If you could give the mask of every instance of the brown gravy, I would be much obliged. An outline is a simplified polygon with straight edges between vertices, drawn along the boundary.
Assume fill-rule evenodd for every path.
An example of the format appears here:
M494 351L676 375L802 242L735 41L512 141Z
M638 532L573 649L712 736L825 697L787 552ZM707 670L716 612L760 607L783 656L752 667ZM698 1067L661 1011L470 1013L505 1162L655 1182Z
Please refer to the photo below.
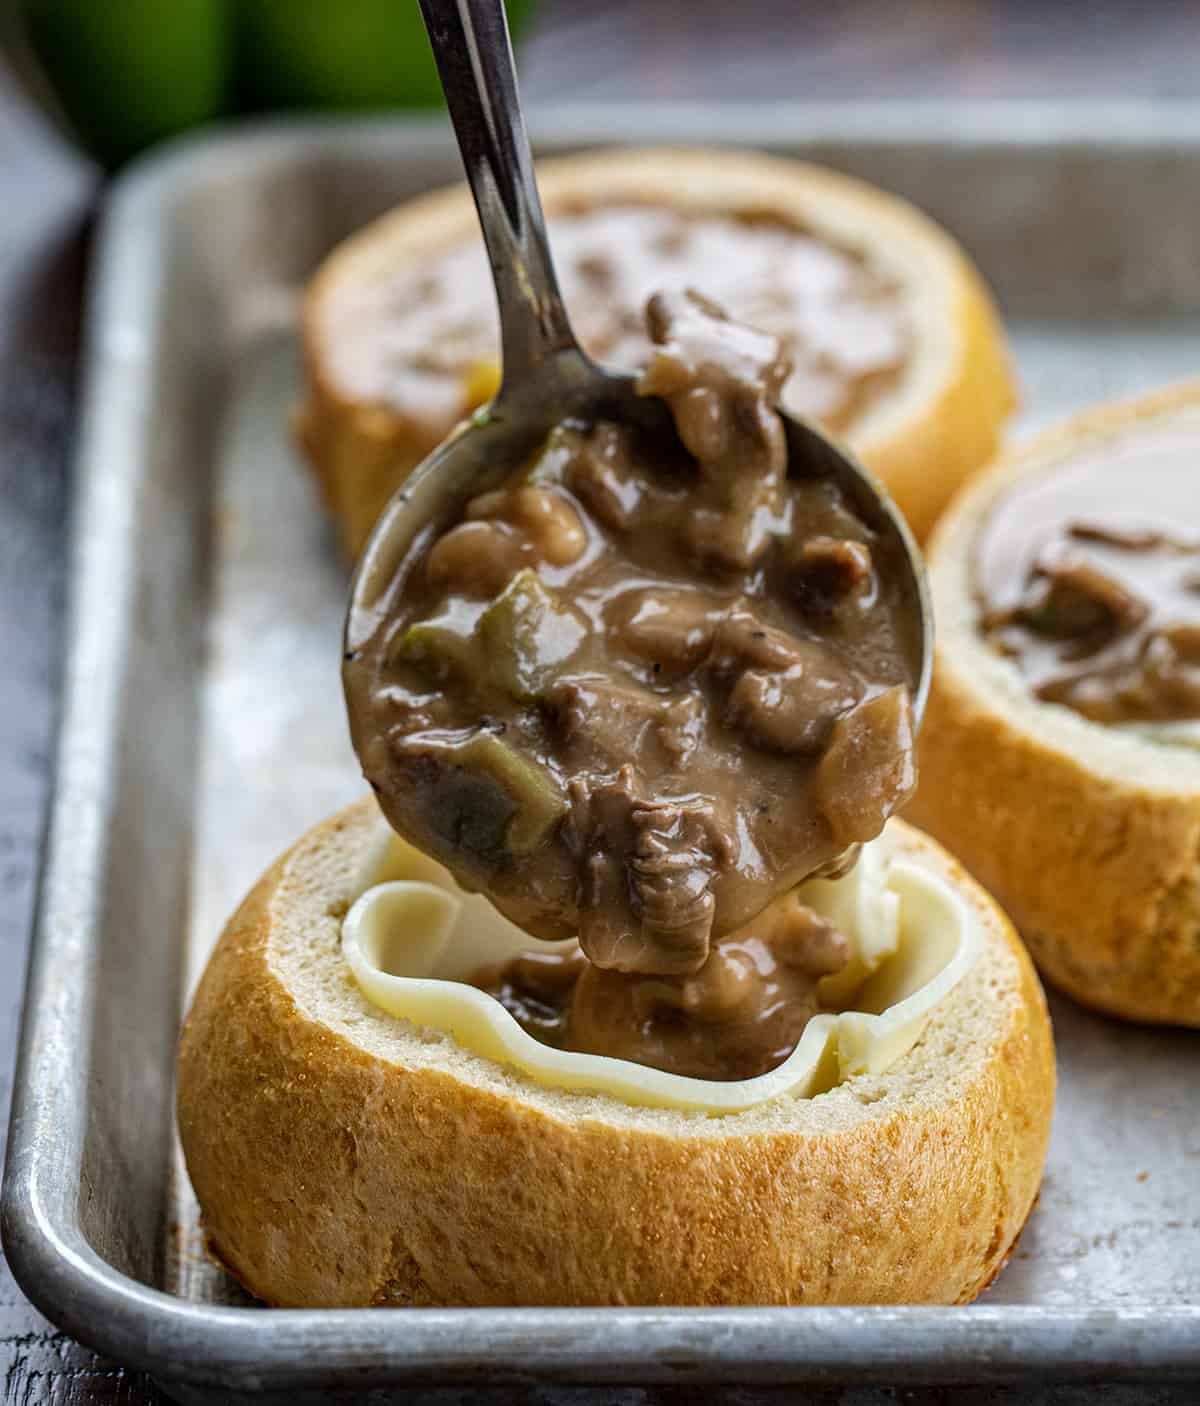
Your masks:
M622 1058L673 1073L702 1079L733 1080L757 1077L783 1062L796 1046L809 1021L819 1008L818 985L822 977L840 972L848 958L847 939L829 922L789 894L741 929L715 942L701 971L689 976L626 975L589 964L576 942L565 950L526 954L473 975L470 982L493 994L531 1035L557 1048Z
M981 533L974 554L975 587L982 608L981 629L991 644L1014 660L1037 698L1066 705L1093 721L1105 723L1166 722L1200 718L1200 431L1174 427L1154 430L1139 428L1103 447L1090 449L1062 469L1018 485L998 501Z
M579 937L586 957L599 968L679 977L702 971L713 939L743 926L778 895L810 875L844 868L910 794L914 783L906 618L898 580L881 544L828 480L789 478L784 430L773 405L788 368L776 339L730 322L696 294L652 299L648 319L656 350L639 389L669 402L681 442L646 444L618 424L563 425L505 487L472 500L459 524L409 554L392 617L348 667L351 715L365 770L392 825L536 937Z

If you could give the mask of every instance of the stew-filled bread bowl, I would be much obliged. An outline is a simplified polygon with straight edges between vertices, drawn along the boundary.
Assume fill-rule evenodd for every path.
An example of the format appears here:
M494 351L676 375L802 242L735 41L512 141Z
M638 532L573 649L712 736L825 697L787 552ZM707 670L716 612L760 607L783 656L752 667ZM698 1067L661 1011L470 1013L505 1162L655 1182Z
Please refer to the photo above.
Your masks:
M934 683L920 742L920 786L910 814L951 848L1004 904L1049 979L1087 1005L1130 1019L1200 1026L1200 479L1200 384L1192 383L1121 405L1099 407L1043 434L972 485L948 512L931 545L930 573L939 633Z
M889 891L865 886L814 902L868 939L898 922L899 944L880 966L874 999L837 998L834 1008L867 1008L842 1031L815 1030L800 1072L763 1098L748 1084L684 1079L637 1087L645 1072L627 1061L593 1058L591 1074L531 1067L491 997L491 1020L448 999L465 964L533 945L480 898L460 893L447 873L390 835L369 800L320 824L262 878L225 930L198 990L183 1033L179 1073L180 1126L187 1163L215 1252L256 1296L283 1306L568 1304L953 1303L973 1299L1003 1266L1038 1193L1055 1084L1051 1038L1041 990L1025 952L1000 910L936 844L896 821L885 836L897 874ZM936 988L890 1018L869 1013L894 978L897 1008L924 973L887 967L922 951ZM349 945L347 918L360 908Z
M908 553L894 523L820 460L793 462L775 400L789 368L779 342L692 294L652 298L647 314L654 351L637 390L663 400L674 426L565 421L521 465L503 465L393 547L348 631L344 679L353 740L377 798L316 827L262 879L221 937L182 1034L178 1115L187 1163L217 1251L256 1295L283 1305L958 1302L974 1298L1003 1264L1035 1198L1045 1152L1055 1077L1046 1007L1029 961L1000 910L934 843L890 818L913 791L913 729L927 667Z
M1003 334L986 288L966 255L944 231L905 202L858 181L811 165L743 152L675 149L593 153L540 162L539 181L568 307L585 348L617 366L636 367L649 352L640 316L646 297L657 287L697 287L742 319L784 338L796 366L782 398L794 413L814 416L849 443L883 480L921 537L961 482L993 454L1015 397ZM303 317L304 402L296 420L299 436L350 553L357 553L391 492L464 415L492 395L498 379L494 302L471 199L463 186L408 202L344 242L326 260L308 288Z

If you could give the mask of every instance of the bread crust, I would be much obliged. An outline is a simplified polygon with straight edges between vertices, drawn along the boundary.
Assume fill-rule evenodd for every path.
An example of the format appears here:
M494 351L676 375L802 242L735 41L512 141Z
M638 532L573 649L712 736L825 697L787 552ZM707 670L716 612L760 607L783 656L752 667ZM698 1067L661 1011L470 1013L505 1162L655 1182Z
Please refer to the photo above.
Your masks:
M540 162L539 181L547 211L615 202L652 204L708 214L751 212L876 252L920 291L922 339L937 368L907 405L867 417L847 436L851 448L885 481L919 537L924 537L960 483L993 455L1016 399L1011 366L999 319L982 278L958 245L941 228L906 202L865 183L806 163L755 154L705 149L650 149L592 153ZM338 381L329 347L329 302L344 283L438 254L476 236L476 215L465 185L409 201L338 246L319 269L305 296L302 334L307 396L295 422L299 440L316 473L326 506L339 523L349 552L357 553L391 492L448 431L404 416L388 403L363 401Z
M946 874L986 923L990 976L971 998L957 989L934 1014L923 1039L890 1074L853 1080L823 1097L839 1112L824 1130L812 1099L778 1111L773 1131L740 1132L755 1116L716 1119L628 1107L608 1097L553 1094L458 1050L454 1069L386 1060L306 1012L272 965L285 907L312 904L314 942L330 943L352 892L322 876L332 852L349 856L339 873L351 874L379 821L370 801L338 814L314 829L264 875L227 926L200 985L181 1038L178 1119L188 1166L215 1250L254 1294L282 1305L955 1303L973 1299L1001 1268L1035 1200L1046 1150L1054 1088L1053 1044L1043 994L1023 947L993 902L930 840L902 827L902 845ZM984 1000L993 1028L963 1039L952 1090L940 1089L927 1071L931 1048L952 1061L957 1000Z
M994 655L978 636L970 579L971 546L996 495L1021 478L1067 457L1086 442L1165 417L1195 412L1200 443L1200 380L1126 403L1100 407L1066 421L1001 461L957 499L935 534L928 557L939 638L933 683L920 738L920 783L908 815L948 845L1007 909L1048 979L1086 1005L1129 1020L1200 1026L1200 756L1122 735L1026 693L1013 669Z

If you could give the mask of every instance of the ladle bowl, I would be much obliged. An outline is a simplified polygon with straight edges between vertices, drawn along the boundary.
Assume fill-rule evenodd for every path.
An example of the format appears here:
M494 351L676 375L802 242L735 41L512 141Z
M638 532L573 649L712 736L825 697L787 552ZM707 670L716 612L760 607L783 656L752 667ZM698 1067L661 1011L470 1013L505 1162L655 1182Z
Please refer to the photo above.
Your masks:
M673 423L662 401L636 394L634 376L601 368L579 347L570 326L554 272L521 111L502 0L420 0L489 256L500 313L503 377L495 399L456 429L412 474L391 499L372 532L353 580L345 634L344 682L351 699L368 681L358 678L360 653L387 619L402 582L400 568L419 538L428 540L460 518L469 498L495 487L525 462L554 426L568 419L589 423L606 420L629 424L655 435L676 437ZM781 412L788 439L789 476L832 479L877 537L877 546L897 576L909 620L909 679L915 722L920 720L929 687L933 653L932 613L921 556L905 521L879 481L810 422Z

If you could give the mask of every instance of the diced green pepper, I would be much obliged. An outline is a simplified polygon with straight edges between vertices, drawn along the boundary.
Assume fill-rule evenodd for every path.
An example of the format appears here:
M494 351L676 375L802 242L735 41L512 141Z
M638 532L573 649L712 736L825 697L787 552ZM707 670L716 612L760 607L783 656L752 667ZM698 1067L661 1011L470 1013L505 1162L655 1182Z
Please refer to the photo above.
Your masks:
M462 745L457 759L458 765L489 777L513 799L515 809L507 829L508 847L517 855L533 850L567 811L566 797L557 781L541 766L523 757L492 733L480 733Z
M478 632L489 670L497 683L520 702L537 700L560 673L562 665L576 652L588 631L574 611L558 602L532 569L527 568L518 573L479 619Z
M397 642L394 653L395 659L415 664L432 666L440 676L452 671L471 675L482 667L479 643L475 634L480 612L470 604L453 599L443 614L415 622L406 629Z
M566 812L566 796L550 772L519 754L492 733L480 733L459 744L432 747L424 754L440 761L445 768L432 784L428 811L431 827L457 848L469 849L484 861L495 862L506 853L521 855L532 851Z

